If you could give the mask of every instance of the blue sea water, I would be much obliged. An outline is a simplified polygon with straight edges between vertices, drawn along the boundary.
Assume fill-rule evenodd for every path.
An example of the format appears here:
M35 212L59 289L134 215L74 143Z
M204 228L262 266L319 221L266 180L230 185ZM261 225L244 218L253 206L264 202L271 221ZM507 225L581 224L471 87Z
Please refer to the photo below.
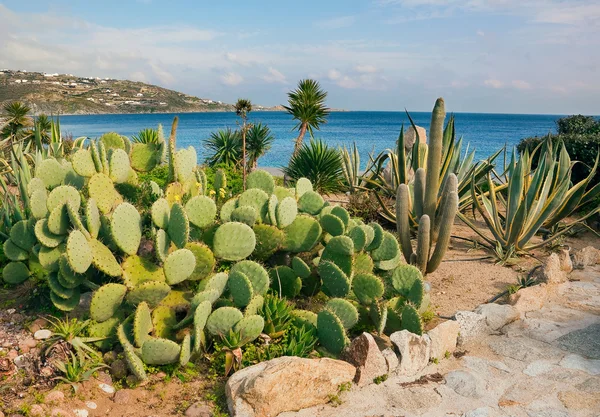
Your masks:
M555 130L555 122L561 115L546 115L455 113L455 122L457 137L463 137L463 144L469 143L471 147L476 149L476 160L484 159L506 144L511 147L517 144L524 137L544 135ZM315 136L334 146L350 146L356 141L361 157L361 164L364 169L368 156L373 150L377 153L387 148L394 147L402 124L409 127L409 120L404 112L333 112L319 131L315 131ZM165 135L169 135L173 114L117 114L109 115L61 116L61 131L71 133L75 137L84 136L95 138L106 132L115 131L123 135L130 136L144 128L155 127L162 122ZM209 137L211 132L227 127L236 128L238 119L234 113L187 113L179 114L180 119L177 134L177 148L193 146L197 149L199 162L205 161L206 153L201 141ZM252 112L249 121L267 123L276 139L270 151L259 160L259 165L266 167L280 167L286 164L293 149L293 143L297 133L291 130L296 124L286 112ZM416 124L429 130L431 114L426 112L411 112L411 116Z

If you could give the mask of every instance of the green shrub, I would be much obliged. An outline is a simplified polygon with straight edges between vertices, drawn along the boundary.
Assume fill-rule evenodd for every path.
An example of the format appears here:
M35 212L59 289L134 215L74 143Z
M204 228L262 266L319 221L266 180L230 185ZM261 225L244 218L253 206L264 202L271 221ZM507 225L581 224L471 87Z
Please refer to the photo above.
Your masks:
M556 121L557 129L558 134L596 134L600 133L600 121L591 116L575 115L562 118Z
M152 181L156 182L163 190L165 188L168 182L169 169L168 165L160 165L155 167L155 168L148 172L142 172L138 173L138 178L140 182Z
M203 168L207 178L208 189L210 190L214 189L214 181L215 173L218 169L222 169L225 173L227 178L227 188L226 192L227 196L231 193L233 195L240 194L243 189L243 183L241 170L239 170L229 165L219 164L212 167L207 166Z

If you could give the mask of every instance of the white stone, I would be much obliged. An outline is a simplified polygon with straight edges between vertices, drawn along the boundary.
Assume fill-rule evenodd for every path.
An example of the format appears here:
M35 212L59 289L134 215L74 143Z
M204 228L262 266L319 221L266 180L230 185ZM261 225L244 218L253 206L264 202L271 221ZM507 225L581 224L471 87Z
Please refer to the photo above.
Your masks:
M400 375L410 376L418 374L421 370L427 366L430 358L430 348L431 342L427 335L419 336L406 330L395 332L390 335L390 340L397 348L400 353L400 366L397 368Z
M552 253L545 261L543 268L543 277L545 282L553 284L559 284L567 281L568 272L562 268L561 259L557 253ZM568 257L568 250L567 252L567 259ZM571 268L572 271L572 265Z
M481 335L488 334L490 330L487 325L486 318L482 315L469 311L458 311L455 315L456 321L458 322L460 329L458 339L458 344L461 345L467 342L468 340Z
M73 410L73 414L74 413L76 417L88 417L88 411L84 409L77 409Z
M15 357L13 361L15 365L19 368L23 368L26 367L27 363L27 361L25 355L20 355L16 357Z
M458 394L464 397L477 398L481 398L484 394L483 383L470 372L462 370L458 370L448 373L445 378L446 385L452 389Z
M552 361L544 360L536 360L538 361L531 362L523 371L524 374L534 377L536 376L545 374L553 370L555 366Z
M587 359L579 355L571 354L563 358L559 364L561 366L565 368L572 369L580 370L585 372L591 375L600 375L600 360Z
M574 258L574 263L578 268L582 268L600 263L600 250L597 249L591 246L588 246L579 251L575 253Z
M353 340L348 347L339 358L354 365L357 369L354 381L357 385L362 386L373 383L374 379L387 374L388 369L386 361L372 335L368 333L364 332Z
M392 373L395 372L399 365L399 361L398 357L394 351L390 348L387 348L382 351L382 355L384 356L387 366L388 373Z
M52 336L52 332L50 330L46 329L42 329L37 331L34 333L34 338L37 340L44 340L49 338Z
M519 319L520 314L512 305L504 305L493 303L481 305L475 309L475 313L480 314L486 318L486 323L490 329L496 331L508 324Z
M522 316L528 312L540 310L545 304L548 298L548 291L546 283L525 288L520 289L518 292L510 297L511 304L517 309Z
M445 357L447 353L450 354L454 352L456 348L458 336L460 330L460 326L458 322L453 320L449 320L439 324L427 333L431 341L430 358L441 359Z
M110 394L114 394L115 392L115 388L112 386L108 384L104 383L99 383L98 385L100 389L106 393Z
M97 408L97 404L96 403L91 401L88 401L87 400L86 405L89 409L94 410Z
M488 407L481 407L474 410L469 411L463 415L465 416L463 417L487 417L490 415L489 412L490 408Z

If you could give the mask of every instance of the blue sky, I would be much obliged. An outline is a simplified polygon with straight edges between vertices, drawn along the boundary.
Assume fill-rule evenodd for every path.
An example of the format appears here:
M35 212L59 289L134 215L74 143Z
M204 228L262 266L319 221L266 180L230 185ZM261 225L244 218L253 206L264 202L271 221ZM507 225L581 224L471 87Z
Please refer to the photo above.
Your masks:
M256 103L267 105L284 104L288 91L303 77L317 78L329 93L329 106L353 110L429 110L437 96L443 96L450 111L565 114L570 113L600 114L600 2L596 0L399 0L211 1L160 1L156 0L86 1L0 1L0 67L93 76L135 79L159 85L202 97L232 102L239 97L249 97Z

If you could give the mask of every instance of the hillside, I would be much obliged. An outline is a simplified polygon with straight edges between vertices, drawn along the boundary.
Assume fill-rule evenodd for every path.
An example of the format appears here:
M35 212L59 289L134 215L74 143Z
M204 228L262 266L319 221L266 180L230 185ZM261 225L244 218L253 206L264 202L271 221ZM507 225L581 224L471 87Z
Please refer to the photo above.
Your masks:
M22 101L31 106L35 114L96 114L121 113L186 112L233 111L233 105L209 99L200 98L153 85L135 81L75 76L71 74L49 74L34 72L3 70L0 73L0 104L9 101ZM267 109L255 105L256 110Z

